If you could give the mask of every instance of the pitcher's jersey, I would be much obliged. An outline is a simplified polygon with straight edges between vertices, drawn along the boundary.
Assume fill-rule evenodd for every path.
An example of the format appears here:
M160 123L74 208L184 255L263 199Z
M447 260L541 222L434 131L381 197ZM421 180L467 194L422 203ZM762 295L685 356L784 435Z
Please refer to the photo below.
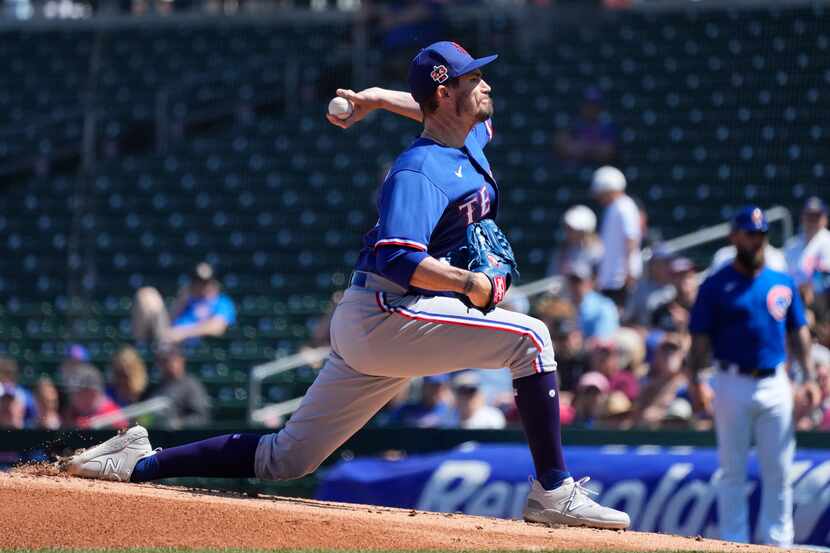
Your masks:
M489 120L473 126L462 148L447 147L425 138L419 138L397 158L382 186L378 199L379 221L364 237L363 244L355 269L382 275L414 293L429 295L440 295L434 292L418 290L410 287L410 279L418 264L427 256L443 257L466 242L466 226L485 218L495 219L498 207L498 188L483 150L494 134Z

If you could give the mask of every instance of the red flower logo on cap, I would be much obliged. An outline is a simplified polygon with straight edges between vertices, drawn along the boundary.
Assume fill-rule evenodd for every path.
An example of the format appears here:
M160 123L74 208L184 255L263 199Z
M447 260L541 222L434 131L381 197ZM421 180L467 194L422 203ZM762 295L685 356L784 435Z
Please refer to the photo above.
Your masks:
M433 81L440 83L444 82L449 78L448 73L446 66L442 65L434 66L433 70L430 75Z

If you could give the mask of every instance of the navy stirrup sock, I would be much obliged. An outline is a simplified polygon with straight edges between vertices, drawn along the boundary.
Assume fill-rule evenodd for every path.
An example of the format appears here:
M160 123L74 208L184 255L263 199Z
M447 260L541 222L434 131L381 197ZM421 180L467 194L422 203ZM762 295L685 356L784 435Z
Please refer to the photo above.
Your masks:
M220 436L163 450L138 461L130 478L131 482L143 482L165 478L178 477L206 477L251 478L255 476L254 467L255 452L262 434L245 433Z
M553 489L570 476L565 464L561 441L559 395L556 372L546 372L523 377L513 381L516 402L534 462L537 478L545 490Z

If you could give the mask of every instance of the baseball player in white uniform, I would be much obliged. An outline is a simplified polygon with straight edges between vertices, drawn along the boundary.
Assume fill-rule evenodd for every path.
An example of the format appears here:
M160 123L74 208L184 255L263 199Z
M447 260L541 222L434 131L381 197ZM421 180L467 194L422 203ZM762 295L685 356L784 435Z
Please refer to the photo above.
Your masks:
M714 411L721 475L718 487L718 517L722 539L749 543L751 537L746 492L748 452L753 441L757 451L762 483L761 509L755 534L757 542L789 547L793 541L791 468L795 449L792 388L786 369L787 345L805 371L805 387L814 388L809 396L818 402L810 353L811 340L798 290L791 277L764 265L764 247L767 241L768 224L761 208L751 206L739 212L732 222L731 240L736 249L735 260L708 277L701 286L690 316L692 340L689 362L691 399L698 410ZM710 400L698 375L707 364L711 352L717 372L714 381L714 402Z

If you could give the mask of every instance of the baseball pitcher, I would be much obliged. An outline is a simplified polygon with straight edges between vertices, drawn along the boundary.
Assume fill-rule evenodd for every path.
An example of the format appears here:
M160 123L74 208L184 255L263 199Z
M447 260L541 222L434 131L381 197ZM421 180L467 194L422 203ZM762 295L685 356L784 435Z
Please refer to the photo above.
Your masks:
M483 78L482 68L496 59L495 55L475 59L456 43L440 41L420 51L409 65L410 94L374 88L359 93L338 91L355 106L348 120L329 117L330 122L347 128L375 109L383 109L424 122L423 133L396 159L378 195L379 222L367 233L350 284L331 319L332 353L301 404L281 432L265 435L235 433L153 453L145 430L137 427L73 458L65 466L70 473L79 476L139 482L177 476L256 477L266 479L294 479L310 473L400 391L411 377L439 374L471 367L499 369L507 366L512 371L516 401L537 471L523 516L531 522L625 529L630 524L627 514L595 503L583 486L587 478L575 482L566 468L560 439L559 398L551 338L543 321L497 307L518 274L510 243L495 223L501 194L483 150L493 136L491 88Z

